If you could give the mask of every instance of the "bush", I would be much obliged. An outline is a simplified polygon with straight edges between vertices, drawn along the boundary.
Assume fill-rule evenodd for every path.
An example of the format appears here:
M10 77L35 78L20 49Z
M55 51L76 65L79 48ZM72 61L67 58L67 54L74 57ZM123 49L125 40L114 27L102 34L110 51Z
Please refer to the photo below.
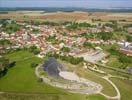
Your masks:
M0 68L0 78L7 74L8 69L6 68L3 69L5 70L1 70Z
M130 63L128 64L132 63L132 57L124 56L126 55L121 55L119 58L120 62L125 63Z
M132 36L128 35L129 36L126 36L128 42L132 42Z
M64 61L66 61L72 64L76 65L84 61L83 57L78 57L76 58L72 56L65 56L67 55L62 56L58 54L55 53L53 54L50 53L46 55L49 57L55 57L56 59L60 59Z
M34 29L31 31L35 34L41 33L40 32L40 30L38 29Z
M104 41L112 39L113 35L113 33L100 32L99 34L98 32L98 37L101 39L106 40Z
M90 27L94 27L95 26L85 22L81 23L78 23L74 22L72 23L68 23L66 27L68 28L66 29L77 29Z
M33 54L36 55L40 53L40 50L37 49L33 51Z
M37 47L33 45L33 47L32 45L29 49L29 51L36 55L40 53L40 51Z
M63 47L61 50L64 52L70 52L70 48L66 47Z
M8 23L3 23L2 25L3 31L4 31L10 34L14 32L15 32L19 31L21 26L17 24L16 23L15 21L11 21L11 23L6 22Z
M31 66L33 68L37 67L39 65L35 63L31 63L30 67Z
M43 82L43 80L44 79L40 78L39 77L38 82Z
M94 45L88 42L84 42L83 46L86 47L90 48L94 48Z
M14 61L10 63L8 67L11 68L15 66L16 62L17 61Z

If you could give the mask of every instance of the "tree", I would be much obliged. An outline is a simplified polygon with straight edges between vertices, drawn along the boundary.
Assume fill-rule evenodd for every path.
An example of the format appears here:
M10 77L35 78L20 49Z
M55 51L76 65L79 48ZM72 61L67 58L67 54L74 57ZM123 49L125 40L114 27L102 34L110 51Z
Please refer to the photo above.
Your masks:
M88 42L84 42L83 46L89 48L94 48L94 45Z
M16 22L15 21L11 21L11 23L6 22L2 24L3 31L5 31L9 34L13 33L14 32L18 32L16 31L20 30L20 25L16 24Z
M123 63L130 63L128 64L132 63L132 57L127 56L125 55L121 55L119 58L119 60Z
M83 23L79 23L79 27L92 27L92 25L88 23L84 22Z
M52 35L54 36L49 35L46 39L47 41L52 42L56 41L56 35Z
M35 34L41 33L40 32L40 30L38 29L34 29L31 31Z
M80 35L84 37L87 39L91 39L98 38L97 34L99 33L95 34L97 33L92 34L94 33L84 33Z
M63 47L61 50L61 51L66 52L70 52L70 48L66 47Z
M63 36L67 36L67 34L68 33L64 32L59 33L63 35Z
M11 68L15 66L16 62L17 61L11 61L13 62L9 63L8 68Z
M30 66L33 68L36 68L34 67L38 66L38 64L33 62L33 64L32 62Z
M104 41L112 39L113 35L113 33L100 32L99 34L98 32L98 37L101 39L106 40Z
M132 42L132 36L131 35L127 35L126 37L128 42Z
M6 74L8 67L9 63L9 59L3 58L5 57L0 57L0 77Z
M10 47L10 49L12 44L9 40L3 39L1 40L0 41L0 45L2 48L0 53L6 53L7 49L7 47Z
M34 45L32 46L30 46L29 51L36 55L40 53L40 50Z

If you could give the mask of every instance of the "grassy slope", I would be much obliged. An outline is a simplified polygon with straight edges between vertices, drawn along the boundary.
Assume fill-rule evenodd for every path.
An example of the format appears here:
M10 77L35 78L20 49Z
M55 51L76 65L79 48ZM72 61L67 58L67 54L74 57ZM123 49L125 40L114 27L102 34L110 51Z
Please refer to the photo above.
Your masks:
M25 93L25 95L17 94L4 94L0 95L0 100L105 100L104 97L103 97L99 95L91 95L84 97L86 98L81 97L81 94L80 97L76 95L65 95L67 96L60 95L49 95L45 94L47 95L41 94L37 94L29 95L31 94L26 95Z
M109 60L107 64L107 66L114 67L114 68L118 68L122 66L122 63L119 61L117 56L110 56Z
M119 90L121 94L121 100L132 100L132 81L125 80L113 78L110 79L115 83Z
M89 70L78 69L78 74L80 74L80 76L85 77L90 80L100 84L103 86L103 90L102 91L103 93L108 95L111 96L115 96L116 94L116 92L112 85L105 80L99 77L99 74L96 73L96 74ZM82 74L82 72L83 72L83 73Z
M74 100L72 99L81 100L86 100L86 99L86 95L77 94L73 94L66 92L61 89L55 88L48 85L47 84L38 82L38 80L34 73L34 68L31 68L30 65L32 62L39 63L42 61L42 60L34 56L30 53L25 51L21 51L14 53L13 53L6 56L12 60L12 61L16 60L14 61L19 60L16 62L16 66L13 66L15 67L9 69L8 73L2 78L0 80L0 91L20 92L39 93L49 94L53 94L53 96L47 96L43 98L48 98L49 100L53 100L52 97L59 98L59 99L60 100ZM7 100L13 96L14 97L19 99L17 99L15 100L21 100L24 97L26 98L24 100L30 100L30 98L28 99L28 97L22 96L20 96L20 99L19 98L18 96L14 95L2 96L1 94L0 99L4 99ZM96 100L96 98L101 98L98 100L104 100L104 97L103 97L99 95L95 95L93 96L87 97L88 98L92 98L89 100ZM32 56L34 57L24 60L24 58L31 57ZM58 99L54 99L57 100L59 100ZM35 98L34 96L33 98ZM12 100L14 100L13 98ZM31 97L32 99L32 96Z
M96 72L90 71L88 68L87 70L82 68L83 65L81 64L77 67L68 63L68 65L66 62L62 61L61 60L61 64L63 62L63 65L68 66L70 66L69 69L70 67L70 71L76 71L76 72L79 76L84 77L90 80L100 84L103 86L103 90L102 91L103 93L108 95L111 96L115 96L116 94L116 92L112 85L108 82L102 78L100 77L105 76Z
M111 46L109 45L100 45L101 48L106 52L110 54L108 58L108 62L106 64L107 66L117 68L123 68L123 66L127 64L127 66L131 66L131 63L128 63L122 62L118 59L121 58L120 55L120 52L118 51L113 51L113 53L110 49L112 48L112 44ZM120 47L117 46L118 50ZM123 55L127 57L126 55L122 54L121 55ZM114 45L113 44L113 46L114 46Z

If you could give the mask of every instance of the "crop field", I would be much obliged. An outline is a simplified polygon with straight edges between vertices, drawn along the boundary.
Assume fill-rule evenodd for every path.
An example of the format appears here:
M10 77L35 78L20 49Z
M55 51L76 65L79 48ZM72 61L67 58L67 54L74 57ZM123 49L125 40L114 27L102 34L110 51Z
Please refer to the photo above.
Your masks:
M101 21L119 20L126 20L126 22L131 22L132 20L132 13L115 13L99 12L90 13L88 12L78 12L80 11L76 12L78 11L74 12L63 12L47 13L43 12L43 13L38 11L37 13L37 11L29 13L22 11L24 12L9 12L6 14L0 14L0 18L8 18L23 19L36 19L57 21L91 21L93 19L101 19Z

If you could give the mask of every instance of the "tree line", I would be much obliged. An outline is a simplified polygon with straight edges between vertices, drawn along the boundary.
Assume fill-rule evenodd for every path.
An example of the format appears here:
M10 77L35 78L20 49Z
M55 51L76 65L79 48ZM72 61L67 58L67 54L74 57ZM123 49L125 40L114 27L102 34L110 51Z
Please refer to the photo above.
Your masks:
M68 62L74 65L76 65L84 61L83 57L75 57L71 56L63 55L58 54L49 52L49 53L46 54L47 57L55 57L56 59L60 59L60 60Z

